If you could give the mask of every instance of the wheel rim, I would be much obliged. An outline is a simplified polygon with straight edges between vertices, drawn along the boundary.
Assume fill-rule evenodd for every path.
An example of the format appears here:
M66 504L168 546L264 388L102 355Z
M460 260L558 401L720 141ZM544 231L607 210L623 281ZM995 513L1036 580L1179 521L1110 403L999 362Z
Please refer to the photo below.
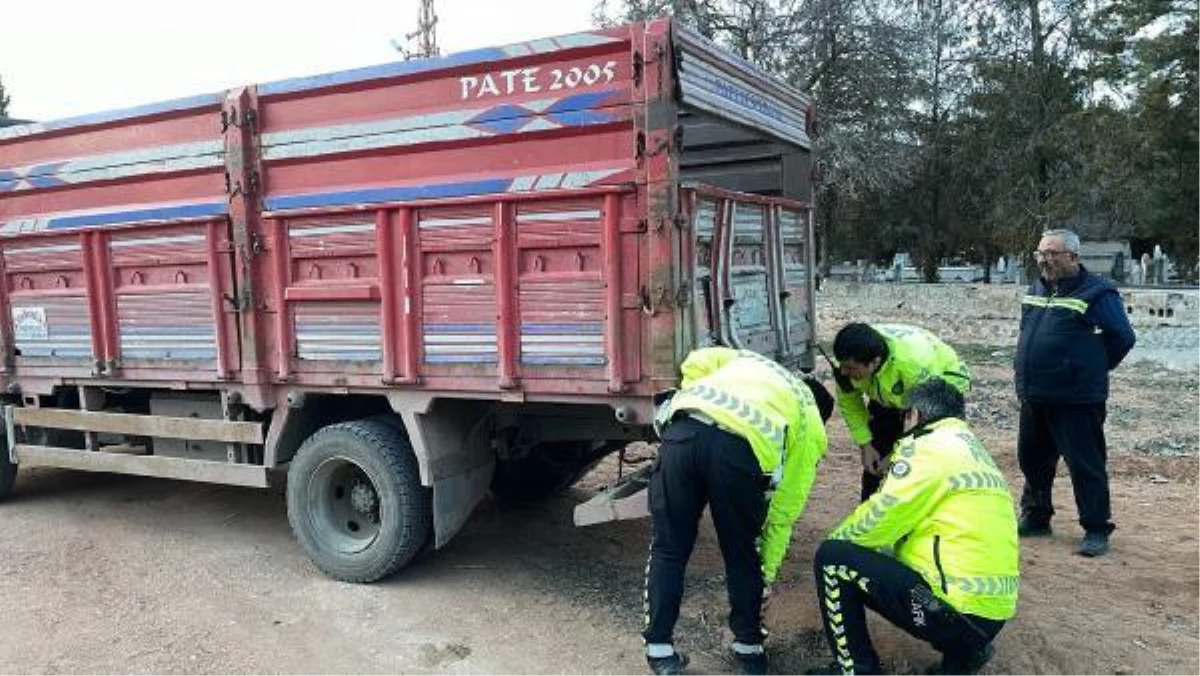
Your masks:
M321 542L328 543L333 550L345 554L354 554L366 550L379 536L381 528L379 491L373 481L359 465L344 457L326 459L312 474L307 487L310 518Z

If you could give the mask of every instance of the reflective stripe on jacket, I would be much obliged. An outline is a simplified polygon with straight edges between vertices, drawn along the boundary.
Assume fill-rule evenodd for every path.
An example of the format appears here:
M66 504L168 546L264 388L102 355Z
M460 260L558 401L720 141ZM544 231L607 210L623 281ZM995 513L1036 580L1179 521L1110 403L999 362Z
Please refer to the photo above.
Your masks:
M670 400L664 413L667 419L679 411L699 411L725 429L746 439L753 451L763 472L775 478L777 486L771 498L760 544L764 578L768 583L773 581L788 547L794 523L802 512L815 477L816 467L826 448L825 429L811 392L801 379L770 359L753 352L720 347L694 350L681 365L682 380L679 392Z
M874 401L887 408L904 409L904 399L910 389L928 377L940 377L964 394L970 388L970 373L966 365L952 348L932 333L920 327L894 324L880 324L871 326L882 335L888 347L889 355L874 374L865 379L851 381L854 388L848 392L838 389L837 401L848 428L851 439L857 446L873 440L868 425L867 401Z
M1074 277L1060 280L1053 293L1040 278L1032 284L1023 299L1018 344L1014 362L1016 395L1022 400L1066 404L1089 404L1105 401L1109 391L1109 370L1119 364L1135 343L1135 336L1117 289L1110 281L1091 275L1083 265Z
M1015 510L1005 479L987 451L962 420L950 418L934 422L899 440L894 460L879 490L845 519L829 537L876 549L894 548L894 557L920 574L937 595L959 611L994 620L1009 620L1015 613L1019 584L1019 548Z

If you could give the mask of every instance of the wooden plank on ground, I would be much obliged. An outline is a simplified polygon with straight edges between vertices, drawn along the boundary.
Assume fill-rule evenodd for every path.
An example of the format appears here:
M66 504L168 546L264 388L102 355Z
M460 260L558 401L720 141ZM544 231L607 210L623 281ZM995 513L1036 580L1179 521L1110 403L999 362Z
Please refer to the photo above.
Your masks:
M107 472L221 484L264 488L268 486L267 470L263 466L227 463L156 456L140 456L25 444L16 444L14 449L18 464L22 467L41 466L100 472Z
M239 422L147 415L110 413L48 408L14 408L13 413L14 424L20 425L86 431L195 440L210 440L234 443L263 444L262 425L252 422Z

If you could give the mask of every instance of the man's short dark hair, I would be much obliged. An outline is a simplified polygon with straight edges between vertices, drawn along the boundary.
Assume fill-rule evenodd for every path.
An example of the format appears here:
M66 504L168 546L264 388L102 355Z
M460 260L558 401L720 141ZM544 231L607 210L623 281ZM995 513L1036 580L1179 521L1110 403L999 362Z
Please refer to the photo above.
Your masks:
M950 384L939 378L930 378L921 382L910 390L905 400L906 406L910 408L915 408L921 421L939 420L945 418L963 418L965 414L965 403L963 395Z
M886 359L889 353L886 341L880 333L865 323L856 322L845 325L836 335L832 346L835 358L840 362L849 359L864 365L876 358Z
M831 416L834 408L834 398L819 380L811 377L804 377L803 380L812 392L816 404L820 413L823 422L827 423Z

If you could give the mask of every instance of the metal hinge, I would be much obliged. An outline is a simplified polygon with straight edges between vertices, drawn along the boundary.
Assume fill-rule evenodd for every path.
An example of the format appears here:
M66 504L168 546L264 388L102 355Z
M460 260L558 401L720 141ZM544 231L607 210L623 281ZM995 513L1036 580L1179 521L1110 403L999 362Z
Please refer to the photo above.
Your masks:
M676 293L675 303L676 307L683 308L690 305L692 297L692 286L689 280L684 279L681 283Z

